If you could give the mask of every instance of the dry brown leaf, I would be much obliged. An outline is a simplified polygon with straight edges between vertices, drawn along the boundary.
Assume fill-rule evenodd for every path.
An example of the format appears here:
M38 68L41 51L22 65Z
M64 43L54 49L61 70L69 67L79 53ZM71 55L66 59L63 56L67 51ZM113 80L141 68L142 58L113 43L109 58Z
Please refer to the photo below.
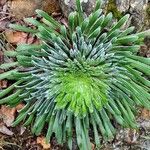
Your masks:
M20 135L24 135L22 134L26 131L26 127L22 126L21 125L20 131Z
M26 104L21 103L17 105L16 108L17 111L21 110L25 105Z
M61 23L67 27L68 27L68 22L66 18L62 18L61 21Z
M0 80L0 89L8 87L7 86L7 81L6 80L2 80L1 82Z
M11 30L6 30L5 33L6 38L8 42L14 45L21 44L26 44L24 43L29 44L34 44L32 43L36 44L39 44L40 42L37 38L33 37L33 36L23 32L17 31L15 32Z
M51 145L46 143L46 141L45 137L41 136L42 137L37 137L37 144L40 144L43 148L44 149L52 150L51 149Z
M23 44L26 43L28 35L28 34L23 32L17 31L15 32L11 30L6 30L5 33L6 38L8 42L15 45L19 44Z
M4 124L5 123L0 123L0 133L2 133L6 135L12 136L14 133L7 128Z
M150 110L143 108L142 111L141 115L142 119L150 119Z
M95 150L95 146L92 142L91 144L92 150Z
M27 40L27 44L40 44L40 40L35 37L31 36L29 36Z
M4 105L2 105L0 111L0 115L3 120L3 122L8 126L6 127L10 127L15 118L16 108L11 108Z

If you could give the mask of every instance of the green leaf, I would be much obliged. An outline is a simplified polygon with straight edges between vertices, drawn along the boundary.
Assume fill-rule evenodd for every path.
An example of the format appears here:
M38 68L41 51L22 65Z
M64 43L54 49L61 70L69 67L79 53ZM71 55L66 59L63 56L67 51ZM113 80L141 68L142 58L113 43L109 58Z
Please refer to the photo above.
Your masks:
M16 57L17 56L17 52L15 51L14 51L10 50L12 51L4 51L4 55L7 56L12 57Z
M120 31L121 30L117 29L113 31L108 33L107 37L106 38L107 41L109 41L115 37L117 37L119 35Z
M78 17L79 21L79 25L81 25L81 23L82 23L84 19L83 12L80 0L76 0L77 11L79 15Z
M8 102L8 105L12 107L16 107L18 104L22 102L22 99L19 97L16 98Z
M124 126L124 120L121 115L118 115L112 108L108 103L107 108L107 109L112 115L113 113L113 115L116 120L120 125Z
M15 87L17 85L21 83L23 81L21 80L18 81L10 86L4 90L0 92L0 98L4 97L5 96L11 92Z
M35 123L33 127L32 128L32 132L36 134L34 135L38 135L36 136L40 135L41 132L44 127L45 123L46 114L45 114L38 116L38 118L39 119L35 120Z
M150 76L150 66L138 61L128 58L125 58L129 61L127 62L131 62L131 66L134 67L140 71L144 73L149 76Z
M111 50L116 51L114 52L121 51L130 51L134 53L139 52L137 51L141 48L140 47L139 45L134 45L132 46L113 46Z
M82 141L81 143L82 139L82 130L81 132L82 129L81 124L81 120L77 117L76 116L75 123L76 131L77 141L79 148L82 148Z
M94 132L94 137L96 145L97 146L99 147L100 145L100 139L98 135L98 131L96 125L96 124L93 118L91 118L92 123Z
M75 25L74 21L75 17L75 12L71 12L68 19L69 21L69 25L70 33L72 34L73 33L75 29Z
M134 42L138 40L138 36L132 35L128 35L130 36L121 37L123 38L118 38L116 42L119 44L129 44Z
M30 125L32 122L35 116L33 115L35 114L30 114L28 118L23 125L26 126Z
M96 12L100 7L101 9L102 1L103 0L96 0L96 4L94 12L95 11Z
M123 106L120 101L117 101L118 105L119 105L122 112L124 116L124 117L126 120L128 124L129 125L134 128L137 128L136 122L133 120L131 116L129 116L128 112L126 110Z
M88 35L91 27L96 23L97 19L99 19L99 17L102 12L102 10L100 9L90 15L89 17L89 21L88 25L85 30L84 33Z
M140 38L143 38L147 36L150 36L150 29L139 33L134 34L136 35Z
M101 26L102 28L102 29L106 27L112 20L113 15L111 14L113 13L108 13L103 22Z
M8 103L17 98L22 91L23 90L19 90L17 91L13 94L5 98L0 99L0 104Z
M138 80L145 85L149 87L150 87L150 81L148 80L144 77L142 77L142 73L130 67L127 67L127 68L129 71L130 72L135 76L137 80Z
M14 67L18 66L18 62L10 62L12 63L7 63L0 65L0 69L2 69L6 70L12 67Z
M100 34L101 28L100 26L99 28L98 28L94 31L87 37L90 39L95 38Z
M17 70L11 70L6 72L5 72L1 74L0 75L0 80L7 79L14 79L13 76L13 74L17 73Z
M99 129L102 135L105 136L106 135L106 131L104 127L101 119L99 115L96 110L95 110L92 116L95 120L96 121L98 126L99 126Z
M90 34L99 27L100 27L104 20L104 15L103 15L98 19L97 20L91 27L88 34ZM85 26L85 28L86 28L86 27Z
M136 61L138 61L147 65L150 65L150 58L146 58L139 56L128 54L126 54L127 57Z
M118 29L123 25L124 25L127 20L129 19L130 15L128 14L126 15L119 20L112 28L109 33L108 31L108 34L111 34L114 30Z
M44 24L40 23L40 22L33 18L25 18L24 21L38 27L39 26L44 26ZM45 25L45 27L46 27L46 26Z
M40 50L40 49L45 47L43 45L39 45L31 44L33 45L27 44L19 44L17 48L17 51L21 51L34 50Z
M145 36L149 36L149 30L139 33L133 34L134 26L124 30L122 27L128 19L130 15L126 15L117 22L113 24L113 20L112 12L106 15L102 13L102 9L100 9L102 2L101 0L96 0L96 7L92 14L86 16L83 11L80 0L76 0L76 4L77 10L69 15L68 22L68 26L63 25L40 9L36 11L42 20L31 18L24 19L26 22L31 24L36 27L28 27L17 25L10 25L10 27L20 31L23 31L34 34L39 40L41 44L32 44L18 45L16 51L5 51L5 55L11 57L15 60L11 63L2 64L0 68L11 70L0 74L0 80L7 79L17 80L17 82L5 89L0 91L0 104L6 104L14 107L22 102L26 104L24 108L20 110L17 118L13 125L18 125L22 120L26 126L31 124L32 131L35 135L39 135L44 129L44 125L48 125L46 137L48 144L54 133L58 143L68 143L69 150L73 148L73 139L75 135L79 150L92 150L89 133L94 135L94 139L98 149L100 149L100 133L104 141L114 137L115 131L115 122L125 127L129 127L136 128L135 115L137 105L150 109L150 88L150 81L148 80L150 73L150 60L136 55L140 48L140 44ZM0 43L3 48L3 39ZM93 126L93 131L89 129ZM12 67L18 67L13 70Z
M131 119L135 121L135 118L133 112L131 110L130 106L126 100L125 100L123 96L122 97L122 105L124 105L126 110L127 111L129 116L130 116Z
M50 16L45 12L41 10L38 10L37 8L36 12L38 15L44 18L51 24L52 24L54 28L60 28L61 26L57 21Z
M37 30L33 29L23 26L15 24L10 24L9 27L15 30L20 31L21 31L34 34L38 32Z
M135 30L135 27L133 26L134 27L130 27L123 31L122 32L118 37L122 37L127 35L131 33Z
M20 123L20 122L24 120L30 111L32 111L33 107L34 109L34 103L31 107L29 102L25 107L24 105L24 108L19 111L19 115L13 123L12 126L14 127Z
M62 24L60 31L64 38L67 39L68 39L67 35L68 33L66 27L63 25Z
M115 105L115 101L112 99L110 99L109 102L110 106L112 107L116 114L121 115L121 113L116 104Z
M54 122L55 119L54 115L52 115L49 121L48 128L46 136L46 142L49 143L51 135L52 135Z

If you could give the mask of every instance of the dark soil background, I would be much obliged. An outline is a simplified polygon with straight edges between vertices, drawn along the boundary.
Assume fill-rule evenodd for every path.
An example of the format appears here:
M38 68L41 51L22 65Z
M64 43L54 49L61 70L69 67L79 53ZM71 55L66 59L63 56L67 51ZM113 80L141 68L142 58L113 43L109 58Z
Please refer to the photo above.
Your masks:
M23 20L23 18L28 17L32 17L36 18L37 17L34 13L35 9L42 9L47 12L60 22L64 24L67 24L66 18L64 16L60 8L60 3L56 0L0 0L0 65L4 62L9 62L11 58L4 57L3 52L5 50L10 50L14 51L17 45L17 44L26 43L30 44L39 42L37 38L29 34L21 32L15 31L10 30L8 27L10 23L15 23L23 25L27 25ZM6 106L0 106L0 149L5 150L42 150L46 149L51 150L67 150L66 144L62 145L58 145L56 139L52 138L50 143L48 144L45 143L45 139L44 137L45 133L43 132L41 136L37 137L31 134L30 127L28 128L23 127L21 124L15 128L11 127L11 123L13 122L17 115L17 111L22 108L25 104L20 104L15 108L10 108ZM108 142L102 141L101 150L150 150L150 111L143 108L139 108L139 113L137 119L139 126L139 130L129 129L125 129L118 127L117 134L115 138ZM139 54L145 57L150 57L150 38L145 38L145 44L142 45ZM11 83L10 81L2 80L0 83L0 90L8 87ZM74 142L74 150L77 150L76 142ZM95 146L93 142L92 144L93 150L95 150ZM0 73L4 72L4 70L0 70ZM92 135L91 140L92 142Z

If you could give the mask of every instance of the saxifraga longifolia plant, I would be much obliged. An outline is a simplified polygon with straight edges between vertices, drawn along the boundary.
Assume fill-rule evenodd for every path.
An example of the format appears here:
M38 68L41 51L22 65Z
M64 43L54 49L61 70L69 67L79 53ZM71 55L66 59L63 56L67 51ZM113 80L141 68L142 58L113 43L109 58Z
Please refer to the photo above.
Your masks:
M137 126L134 114L138 105L150 109L150 82L146 77L150 75L150 59L137 56L140 45L145 36L150 35L150 30L143 32L133 34L134 27L130 27L124 30L121 27L129 20L129 15L125 15L116 23L112 24L112 12L105 16L100 8L101 1L97 0L96 8L91 15L87 16L83 13L82 8L80 4L80 0L76 0L77 10L69 15L68 22L68 27L60 24L47 14L40 10L36 11L39 16L43 18L42 23L32 18L25 19L25 21L37 27L36 29L33 29L17 25L9 26L14 29L31 33L37 36L41 41L41 45L19 45L16 51L6 51L5 55L16 58L14 62L0 65L6 72L0 75L0 79L4 79L17 80L14 84L0 92L0 104L6 104L13 107L22 102L26 104L19 112L18 116L13 124L14 127L23 120L25 126L32 125L32 131L35 135L39 135L46 124L48 127L46 137L48 143L53 133L60 144L67 142L69 149L72 149L73 138L75 135L80 150L91 150L89 131L94 135L94 140L97 147L100 145L100 136L105 140L113 138L115 131L114 119L121 126L126 127L137 128Z

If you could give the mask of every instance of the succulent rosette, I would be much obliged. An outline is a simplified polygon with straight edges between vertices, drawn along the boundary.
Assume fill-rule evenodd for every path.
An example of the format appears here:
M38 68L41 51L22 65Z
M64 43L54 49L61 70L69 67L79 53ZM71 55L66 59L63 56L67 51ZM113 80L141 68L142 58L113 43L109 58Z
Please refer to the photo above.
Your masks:
M25 103L24 108L20 110L18 116L13 124L14 126L23 121L25 126L31 125L33 134L39 135L45 126L47 127L46 139L48 143L54 134L60 144L67 142L69 149L72 149L73 138L76 137L79 149L84 150L91 150L89 131L94 135L95 145L100 146L100 136L105 140L113 138L116 128L116 122L124 127L137 128L135 116L137 106L143 106L150 109L150 82L147 77L150 75L150 59L138 56L137 53L140 48L141 43L145 36L150 35L150 30L139 33L133 33L134 27L123 29L122 26L130 19L128 14L123 17L116 23L112 22L113 16L111 12L105 16L100 8L101 1L97 0L96 8L91 15L87 16L83 13L80 0L76 0L77 7L77 11L71 13L68 18L68 26L63 25L41 10L36 11L39 16L43 18L41 22L31 18L24 19L27 23L33 24L36 28L31 28L18 25L11 25L10 27L16 30L23 31L31 33L39 38L41 42L39 45L28 44L24 45L18 45L16 51L5 51L5 55L14 58L14 62L2 64L0 69L5 69L5 73L0 75L0 79L9 79L16 82L0 92L0 104L5 104L14 107L20 103Z

